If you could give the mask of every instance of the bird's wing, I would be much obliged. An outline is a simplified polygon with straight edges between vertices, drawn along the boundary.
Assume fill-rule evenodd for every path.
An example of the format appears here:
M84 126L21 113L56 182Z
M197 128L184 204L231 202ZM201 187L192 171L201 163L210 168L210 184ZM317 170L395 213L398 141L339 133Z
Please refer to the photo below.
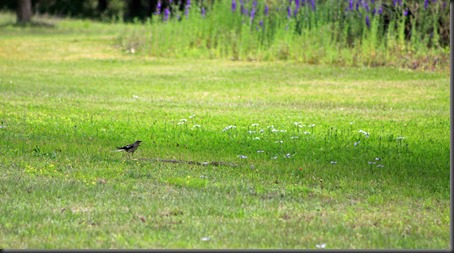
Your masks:
M129 149L134 145L132 144L128 144L128 145L121 147L116 147L119 149Z

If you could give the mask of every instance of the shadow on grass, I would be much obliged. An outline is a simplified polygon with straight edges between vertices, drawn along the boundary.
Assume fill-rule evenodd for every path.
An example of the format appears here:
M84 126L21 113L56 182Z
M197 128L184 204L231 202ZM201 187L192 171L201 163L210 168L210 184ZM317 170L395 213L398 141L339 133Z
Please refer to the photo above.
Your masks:
M53 23L52 23L44 21L31 21L33 22L26 23L8 22L1 24L0 25L0 29L11 26L13 27L22 28L54 28L57 26Z

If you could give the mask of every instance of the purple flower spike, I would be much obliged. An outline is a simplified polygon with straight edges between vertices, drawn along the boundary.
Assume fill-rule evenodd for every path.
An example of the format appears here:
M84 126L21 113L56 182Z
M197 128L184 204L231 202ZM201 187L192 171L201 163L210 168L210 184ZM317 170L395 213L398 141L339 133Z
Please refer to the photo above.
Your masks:
M252 23L254 18L255 17L257 5L257 0L254 0L252 4L252 8L250 14L250 19Z
M190 0L187 0L185 7L185 16L187 17L189 12L190 4L191 4Z
M247 8L243 8L243 10L242 14L245 14L243 15L248 16L249 11L248 10Z
M167 21L170 15L170 11L168 7L166 9L165 7L164 14L164 21Z
M159 15L160 14L161 6L161 1L158 1L156 9L156 13L155 14Z
M409 12L408 8L405 9L403 14L405 15L403 16L407 16Z
M349 10L352 11L354 6L354 0L349 0Z
M403 2L402 4L402 0L393 0L393 6L397 6L398 5L402 6Z
M427 9L429 2L429 0L425 0L424 3L424 9Z
M249 12L248 8L246 8L242 3L241 5L241 9L240 7L241 14L246 15L244 16L248 16Z
M298 12L300 7L300 4L299 0L295 0L295 9L293 13L294 16L296 16Z
M291 13L292 13L290 5L288 8L287 6L287 17L290 18L291 18Z
M370 20L368 15L367 14L365 20L367 27L370 27Z
M363 6L366 11L369 12L369 6L367 2L363 2Z
M268 16L269 10L269 9L268 5L265 5L264 11L264 15L267 16Z
M206 14L206 11L204 7L203 6L201 10L201 14L204 18Z
M251 12L250 13L250 18L251 24L253 22L255 15L256 11L255 8L252 8Z
M233 12L236 10L237 6L236 0L232 0L231 9Z
M310 0L311 7L314 12L316 9L316 7L315 0Z

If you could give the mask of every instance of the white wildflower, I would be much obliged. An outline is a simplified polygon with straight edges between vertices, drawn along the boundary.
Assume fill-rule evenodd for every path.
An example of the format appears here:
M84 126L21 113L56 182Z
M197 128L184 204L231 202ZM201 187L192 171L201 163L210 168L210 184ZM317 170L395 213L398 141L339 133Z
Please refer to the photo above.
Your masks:
M323 244L316 244L316 248L325 248L326 247L326 243L321 243Z
M231 129L236 128L236 126L230 125L226 127L221 131L226 131Z
M369 133L362 130L357 131L365 135L366 139L367 138L369 137Z

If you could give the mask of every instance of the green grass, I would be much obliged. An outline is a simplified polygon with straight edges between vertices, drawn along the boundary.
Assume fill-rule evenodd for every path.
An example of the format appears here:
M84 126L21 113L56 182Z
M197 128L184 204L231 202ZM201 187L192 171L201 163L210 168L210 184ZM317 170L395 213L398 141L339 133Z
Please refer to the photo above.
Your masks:
M325 65L307 65L290 61L258 62L156 58L124 52L114 45L118 35L135 25L93 23L88 21L59 20L54 27L16 27L9 24L10 16L0 15L0 66L0 193L0 248L313 248L325 242L328 249L446 249L450 248L449 137L449 73L413 71L395 68L355 68ZM217 161L236 164L237 166L208 166L160 162L155 158L205 162ZM144 142L132 159L114 149L140 138Z

